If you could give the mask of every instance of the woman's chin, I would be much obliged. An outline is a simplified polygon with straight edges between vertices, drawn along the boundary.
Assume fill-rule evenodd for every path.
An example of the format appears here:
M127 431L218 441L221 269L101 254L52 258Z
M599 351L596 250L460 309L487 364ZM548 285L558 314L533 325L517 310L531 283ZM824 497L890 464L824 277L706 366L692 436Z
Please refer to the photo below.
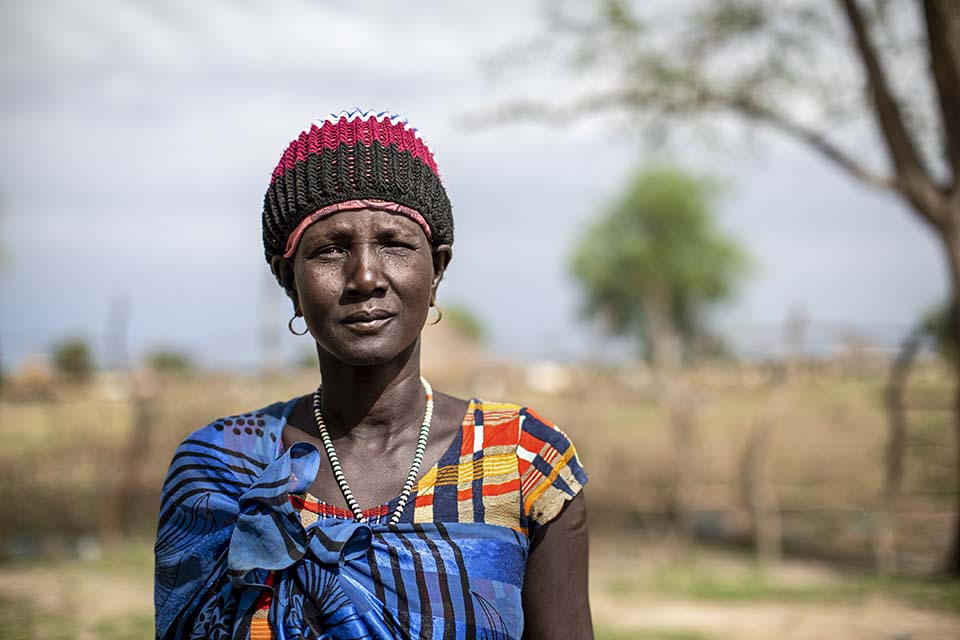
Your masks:
M346 348L328 351L332 357L349 366L375 366L389 364L404 354L408 354L415 341L400 348L396 340L381 340L370 339L355 341Z

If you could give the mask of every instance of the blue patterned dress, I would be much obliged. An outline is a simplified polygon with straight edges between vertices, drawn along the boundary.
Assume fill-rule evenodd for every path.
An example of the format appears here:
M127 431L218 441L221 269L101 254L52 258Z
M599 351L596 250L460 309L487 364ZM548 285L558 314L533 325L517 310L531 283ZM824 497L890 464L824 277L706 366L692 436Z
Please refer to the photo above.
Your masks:
M300 442L284 451L280 434L297 400L277 403L251 413L220 419L192 433L177 449L164 484L156 546L155 602L157 638L322 639L379 639L411 638L519 640L523 630L521 593L530 537L537 527L552 520L587 480L570 441L560 430L528 408L473 400L455 439L436 465L421 477L398 525L386 525L397 499L365 512L370 523L355 522L350 512L315 499L306 492L326 458L311 444Z

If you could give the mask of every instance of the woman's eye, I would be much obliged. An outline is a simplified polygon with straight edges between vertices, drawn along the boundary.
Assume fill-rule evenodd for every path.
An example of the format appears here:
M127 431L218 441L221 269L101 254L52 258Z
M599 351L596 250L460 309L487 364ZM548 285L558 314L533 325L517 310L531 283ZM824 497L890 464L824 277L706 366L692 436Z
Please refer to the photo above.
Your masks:
M319 257L336 257L346 253L346 248L339 245L325 245L317 248L313 253L314 256Z

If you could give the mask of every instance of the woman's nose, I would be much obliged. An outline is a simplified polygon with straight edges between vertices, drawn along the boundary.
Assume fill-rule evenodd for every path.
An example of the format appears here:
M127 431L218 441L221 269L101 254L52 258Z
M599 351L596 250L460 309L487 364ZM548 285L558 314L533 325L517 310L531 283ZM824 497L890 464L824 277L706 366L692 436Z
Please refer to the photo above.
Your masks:
M357 244L351 254L347 284L347 292L363 295L370 295L386 289L386 282L380 264L380 257L374 244Z

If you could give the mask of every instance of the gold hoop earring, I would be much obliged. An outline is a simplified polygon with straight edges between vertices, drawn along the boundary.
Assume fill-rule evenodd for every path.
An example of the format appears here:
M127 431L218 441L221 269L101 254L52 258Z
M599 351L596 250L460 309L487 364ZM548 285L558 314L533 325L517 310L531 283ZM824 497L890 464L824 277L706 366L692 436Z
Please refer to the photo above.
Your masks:
M426 324L431 325L435 325L439 323L442 318L442 310L440 306L436 304L431 305L430 309L436 309L437 312L436 319L432 321L427 320ZM429 309L428 311L428 317L429 315Z
M305 325L304 331L299 333L295 331L293 327L293 323L297 317L301 317L296 314L288 321L288 329L290 333L296 336L302 336L309 332L309 327Z

